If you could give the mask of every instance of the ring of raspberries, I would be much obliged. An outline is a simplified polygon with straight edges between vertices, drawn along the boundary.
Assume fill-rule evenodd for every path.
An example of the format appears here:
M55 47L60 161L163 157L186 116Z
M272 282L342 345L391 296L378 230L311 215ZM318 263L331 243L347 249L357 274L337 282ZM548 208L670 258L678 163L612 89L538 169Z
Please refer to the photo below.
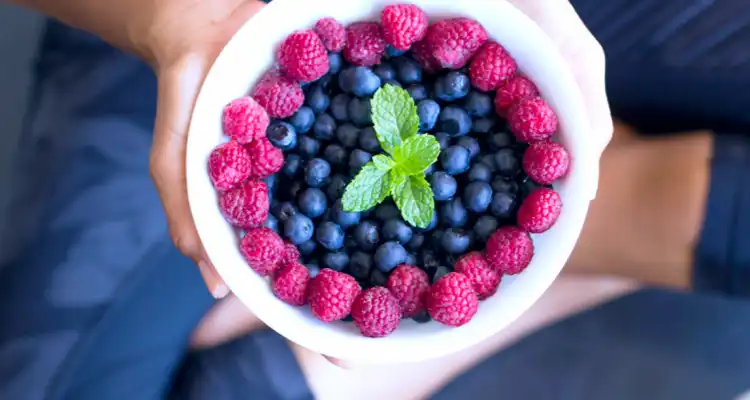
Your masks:
M550 184L566 175L571 160L565 148L551 139L558 126L557 117L530 80L520 74L513 58L500 44L490 40L484 28L475 20L464 18L445 19L429 24L424 11L412 4L385 6L380 22L364 21L345 26L331 17L318 21L312 29L293 32L278 48L276 66L260 79L249 96L234 100L223 109L223 129L229 140L212 151L208 163L209 175L219 195L219 207L228 222L241 232L240 251L250 268L270 280L272 293L291 306L309 305L312 314L321 321L352 320L365 337L383 337L393 332L405 317L421 323L433 320L453 328L468 323L478 310L479 302L495 294L503 276L521 273L533 258L534 245L530 234L547 231L560 215L562 203ZM419 119L419 133L433 135L441 147L436 162L423 171L435 200L430 224L422 229L407 223L391 198L364 212L348 212L341 204L346 186L375 155L384 153L372 121L374 92L387 84L405 89L413 100Z

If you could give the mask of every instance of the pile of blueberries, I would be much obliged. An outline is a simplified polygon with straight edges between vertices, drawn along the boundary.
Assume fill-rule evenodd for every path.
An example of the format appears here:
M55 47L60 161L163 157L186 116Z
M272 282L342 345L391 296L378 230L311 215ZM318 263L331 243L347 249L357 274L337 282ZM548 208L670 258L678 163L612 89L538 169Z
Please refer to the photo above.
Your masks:
M313 276L323 267L349 273L365 288L385 284L390 271L400 264L412 264L423 268L433 282L451 271L456 260L468 251L483 250L487 239L499 226L514 224L517 208L526 195L538 187L523 172L521 161L526 145L515 141L504 120L496 115L493 102L494 94L473 91L466 71L446 71L436 74L427 74L409 54L399 54L389 47L387 60L373 68L349 66L338 53L329 53L330 69L326 76L305 86L305 105L294 115L286 120L272 121L267 131L268 140L285 152L285 163L281 171L267 179L271 200L271 213L266 224L296 245ZM442 147L439 159L425 173L434 193L436 207L432 223L425 229L414 228L403 220L398 209L390 199L366 212L354 213L344 211L340 200L347 184L373 156L382 152L370 116L370 101L375 92L384 84L400 86L407 90L416 103L420 120L420 132L434 135Z

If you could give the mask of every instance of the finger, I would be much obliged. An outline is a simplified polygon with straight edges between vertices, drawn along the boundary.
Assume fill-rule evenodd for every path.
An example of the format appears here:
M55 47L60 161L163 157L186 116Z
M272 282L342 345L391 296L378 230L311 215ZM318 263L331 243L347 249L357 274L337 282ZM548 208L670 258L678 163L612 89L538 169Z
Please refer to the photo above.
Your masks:
M354 365L344 360L339 359L323 355L324 358L332 364L343 369L352 369Z

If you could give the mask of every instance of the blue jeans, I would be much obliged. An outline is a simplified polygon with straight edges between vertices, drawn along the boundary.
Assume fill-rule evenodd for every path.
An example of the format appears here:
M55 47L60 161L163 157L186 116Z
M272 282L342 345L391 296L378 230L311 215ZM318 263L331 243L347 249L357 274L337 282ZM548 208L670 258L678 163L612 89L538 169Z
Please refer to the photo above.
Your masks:
M18 251L0 268L0 393L2 399L262 399L308 399L312 396L284 340L272 332L260 332L203 352L187 353L187 341L198 321L213 304L191 262L179 254L169 240L160 203L147 173L156 94L155 77L145 65L85 34L50 21L36 67L36 82L27 120L17 187L20 191L11 227ZM744 246L750 235L750 140L745 135L718 135L703 236L696 248L695 286L702 293L688 294L647 289L610 302L535 333L469 371L434 396L438 399L488 398L535 399L729 399L750 388L750 301L750 247ZM706 128L728 132L750 132L750 51L744 44L750 40L750 23L740 2L680 1L574 0L584 20L604 45L609 57L608 88L615 113L646 131Z

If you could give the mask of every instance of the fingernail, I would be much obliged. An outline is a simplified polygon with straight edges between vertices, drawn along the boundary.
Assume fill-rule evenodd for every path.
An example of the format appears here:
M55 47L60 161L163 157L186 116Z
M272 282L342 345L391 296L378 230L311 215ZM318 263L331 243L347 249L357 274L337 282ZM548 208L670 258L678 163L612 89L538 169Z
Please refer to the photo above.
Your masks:
M226 285L211 267L208 262L199 259L198 264L200 271L209 291L215 299L223 299L229 293L229 289Z
M217 285L216 285L212 292L213 297L218 300L222 299L228 295L230 291L230 290L226 284L222 282L221 282Z

